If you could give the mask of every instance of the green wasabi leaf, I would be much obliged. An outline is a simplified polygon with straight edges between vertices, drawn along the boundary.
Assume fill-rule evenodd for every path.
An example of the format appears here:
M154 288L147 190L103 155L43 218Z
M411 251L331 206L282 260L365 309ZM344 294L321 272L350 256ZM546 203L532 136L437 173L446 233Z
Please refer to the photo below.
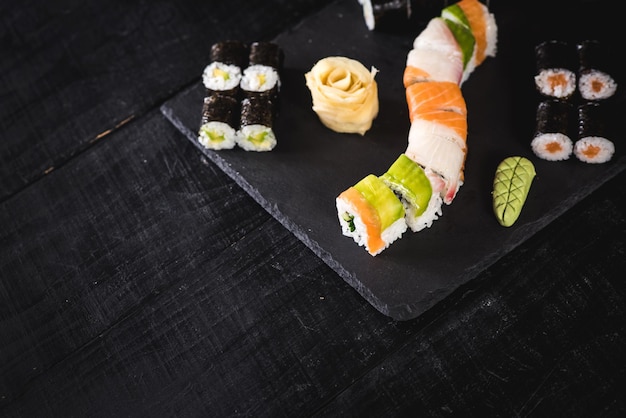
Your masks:
M505 158L498 166L494 178L492 195L493 201L493 209L498 222L503 226L508 227L513 225L518 218L525 202L530 189L531 184L536 174L535 168L531 161L523 157L517 156Z

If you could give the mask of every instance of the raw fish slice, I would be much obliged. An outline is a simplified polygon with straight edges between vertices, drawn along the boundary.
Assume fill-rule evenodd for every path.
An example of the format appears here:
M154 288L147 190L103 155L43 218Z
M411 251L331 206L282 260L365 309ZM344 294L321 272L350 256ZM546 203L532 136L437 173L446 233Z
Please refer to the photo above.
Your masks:
M460 56L455 57L441 51L432 49L418 48L420 49L413 49L408 53L407 57L404 81L405 88L414 81L447 81L460 84L463 74L463 63ZM427 76L421 78L419 73L417 78L407 77L407 72L414 74L413 68L422 70Z
M458 145L458 138L448 134L447 130L437 123L418 119L412 123L409 132L409 142L405 154L410 158L427 169L431 170L441 176L445 182L445 187L442 191L443 202L449 205L454 198L463 180L463 174L466 152Z
M466 152L466 143L468 128L466 116L457 113L444 110L435 110L421 112L413 118L412 122L419 120L438 123L443 128L448 129L447 134L456 138L459 145Z
M416 115L429 110L445 110L459 113L463 115L467 115L466 103L459 85L453 82L435 81L429 81L425 82L420 82L412 84L406 88L406 99L408 106L411 121Z
M431 77L430 73L421 68L410 65L406 65L403 75L403 83L405 88L412 84L417 82L430 81Z
M444 53L452 59L463 59L463 53L454 35L442 17L436 17L431 19L426 27L415 39L413 43L413 49L421 49L436 50Z

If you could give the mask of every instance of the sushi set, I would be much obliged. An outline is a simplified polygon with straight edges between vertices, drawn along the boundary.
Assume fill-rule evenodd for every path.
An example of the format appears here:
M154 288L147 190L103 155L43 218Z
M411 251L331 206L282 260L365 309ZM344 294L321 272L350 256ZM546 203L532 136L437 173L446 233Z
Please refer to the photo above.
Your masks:
M586 163L599 164L610 161L615 151L614 143L608 136L606 102L613 98L617 90L617 83L614 77L615 70L610 58L611 52L607 46L596 40L584 40L575 45L561 40L547 40L535 46L537 72L534 78L538 92L545 97L537 106L535 135L532 140L531 145L534 153L540 158L552 161L568 160L572 154L579 160Z
M410 34L379 31L364 21L364 1L337 1L270 42L278 47L282 58L277 68L279 91L270 102L280 99L280 116L273 105L267 123L277 140L267 152L252 152L236 144L230 148L210 147L201 141L203 126L213 120L225 120L236 131L245 124L243 98L250 96L237 84L237 105L228 118L218 115L222 106L206 104L218 96L220 100L230 95L216 92L202 80L162 105L161 111L202 154L219 167L381 313L397 320L414 319L444 299L452 300L483 271L626 167L626 156L618 142L610 159L601 164L584 164L576 159L553 161L536 156L530 144L536 130L557 130L564 121L554 117L538 117L538 103L551 100L568 103L575 111L567 113L569 126L579 124L593 137L605 129L604 124L622 109L623 99L618 88L608 112L585 100L543 97L533 85L537 67L533 49L543 40L540 32L525 44L524 65L520 66L520 54L511 54L511 47L519 48L514 10L486 10L497 38L483 37L480 60L472 48L446 54L448 66L424 57L423 50L445 51L442 38L425 36L450 28L448 20L462 22L464 17L454 10L443 11L453 2L422 18ZM328 57L343 57L362 64L366 70L349 70L363 79L362 91L375 87L378 105L369 104L350 132L341 132L340 123L314 110L313 92L305 76ZM385 209L374 216L377 227L370 246L362 235L350 237L360 224L371 224L372 208L362 211L363 220L355 206L372 204ZM420 95L447 97L446 106L424 106L425 101L416 99ZM250 45L246 45L247 58L238 65L241 75L250 62ZM311 76L325 77L333 71L326 68ZM211 56L206 66L228 59ZM447 140L434 146L431 134ZM433 121L447 121L445 130ZM542 109L543 113L557 111L557 107ZM520 185L513 192L510 184ZM319 27L334 28L319 32Z

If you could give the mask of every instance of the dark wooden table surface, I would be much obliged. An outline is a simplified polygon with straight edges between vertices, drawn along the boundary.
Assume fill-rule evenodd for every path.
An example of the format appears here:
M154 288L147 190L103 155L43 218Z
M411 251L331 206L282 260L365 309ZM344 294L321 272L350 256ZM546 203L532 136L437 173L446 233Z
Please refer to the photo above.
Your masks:
M621 172L454 294L414 320L395 321L376 310L216 166L205 158L158 110L163 103L199 80L212 43L222 39L270 40L334 2L327 0L208 1L56 2L8 0L0 8L0 417L247 416L254 417L336 416L511 416L617 417L626 414L623 388L626 382L626 173ZM619 23L609 1L580 1L567 6L590 8L610 26Z

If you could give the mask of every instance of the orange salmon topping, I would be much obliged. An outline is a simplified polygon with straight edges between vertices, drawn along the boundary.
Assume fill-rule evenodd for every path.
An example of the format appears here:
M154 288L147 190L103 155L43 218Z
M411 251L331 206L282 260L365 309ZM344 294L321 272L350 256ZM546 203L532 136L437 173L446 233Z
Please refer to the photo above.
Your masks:
M598 92L602 91L604 86L604 83L598 80L593 80L591 84L591 87L593 91L597 93Z
M414 66L408 65L405 69L403 76L403 83L405 88L414 83L428 80L430 78L430 74L422 69Z
M560 73L556 74L554 74L549 76L548 81L550 85L553 89L560 86L566 86L568 83L567 79L564 74Z
M487 38L486 32L487 32L485 15L481 3L477 0L462 0L458 2L458 6L461 8L469 22L471 30L476 40L476 63L477 65L483 62L486 58Z
M375 254L380 250L384 248L385 244L381 237L381 223L377 212L356 188L350 187L339 195L339 198L348 201L355 210L366 228L367 236L367 249L370 254Z
M434 109L432 110L420 112L418 117L416 118L439 123L455 131L456 134L466 142L468 128L466 116L460 114L455 112Z
M595 157L600 153L601 149L602 148L592 145L588 145L582 152L582 154L590 158L594 158Z
M467 111L465 100L462 94L460 86L456 83L444 81L428 81L415 83L406 88L406 98L409 110L410 120L412 120L424 111L437 110L442 110L451 111L466 115Z
M560 143L556 142L550 142L545 145L545 150L550 153L557 153L561 151L562 149L562 147Z

